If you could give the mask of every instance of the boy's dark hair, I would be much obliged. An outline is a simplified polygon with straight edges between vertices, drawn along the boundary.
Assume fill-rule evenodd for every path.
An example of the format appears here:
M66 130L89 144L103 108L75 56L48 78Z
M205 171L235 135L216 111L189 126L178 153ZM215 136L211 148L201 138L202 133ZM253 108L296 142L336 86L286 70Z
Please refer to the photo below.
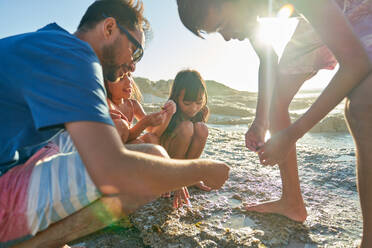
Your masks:
M219 7L224 0L177 0L178 10L180 19L184 26L188 29L194 34L201 38L203 38L201 35L201 31L203 23L208 13L208 9L212 6L215 7Z
M93 28L101 21L106 18L104 16L108 17L112 17L116 19L120 24L124 26L130 30L142 30L147 33L150 29L149 21L143 16L143 12L144 8L141 0L96 0L93 4L89 6L86 12L82 18L78 27L78 30L85 31Z

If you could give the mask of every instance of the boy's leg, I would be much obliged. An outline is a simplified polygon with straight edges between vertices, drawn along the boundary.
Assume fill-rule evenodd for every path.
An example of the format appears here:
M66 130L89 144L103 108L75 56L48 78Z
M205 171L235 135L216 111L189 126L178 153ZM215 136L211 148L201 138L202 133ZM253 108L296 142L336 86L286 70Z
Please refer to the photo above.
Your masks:
M371 98L372 94L372 73L370 73L368 78L367 78L356 88L350 94L346 103L345 114L351 133L352 134L356 145L357 175L358 180L357 182L363 218L363 234L361 247L372 247L372 155L371 151L372 147L372 102Z
M284 162L279 164L279 166L282 182L282 196L280 200L267 202L253 206L249 205L245 210L267 213L277 213L286 216L291 219L302 222L306 220L307 214L301 192L298 174L296 151L295 145L291 150ZM293 98L303 84L309 77L309 73L305 74L287 75L281 74L279 77L274 89L271 105L270 122L270 130L272 135L288 127L291 123L288 107Z

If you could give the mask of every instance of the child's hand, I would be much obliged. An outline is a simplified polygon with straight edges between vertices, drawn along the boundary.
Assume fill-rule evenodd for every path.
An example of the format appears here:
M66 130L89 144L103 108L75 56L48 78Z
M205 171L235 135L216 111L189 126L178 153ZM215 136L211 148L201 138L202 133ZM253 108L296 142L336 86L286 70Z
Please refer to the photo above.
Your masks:
M256 152L263 146L266 132L267 130L267 128L255 121L257 120L255 119L247 132L246 131L245 138L245 144L248 149L252 151Z
M123 114L119 113L121 112L114 109L110 109L110 115L113 120L117 119L121 119L121 115Z
M176 112L176 103L172 100L168 100L164 105L162 108L163 110L164 111L169 114L173 114L172 115Z
M154 113L150 114L149 114L145 116L146 120L147 126L157 126L163 123L164 119L164 116L163 111L162 111Z
M181 189L174 192L173 201L173 208L177 209L178 208L182 207L185 204L190 207L191 207L191 204L189 199L190 197L187 187L186 187L181 188Z

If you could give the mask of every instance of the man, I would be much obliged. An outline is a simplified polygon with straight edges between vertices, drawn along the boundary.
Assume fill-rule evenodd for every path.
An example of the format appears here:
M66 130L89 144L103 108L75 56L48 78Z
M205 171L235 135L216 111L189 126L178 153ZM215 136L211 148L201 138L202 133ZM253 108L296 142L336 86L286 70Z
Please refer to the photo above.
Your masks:
M164 193L202 181L214 189L221 187L227 178L229 169L224 163L208 160L172 160L158 156L167 157L166 152L158 146L146 145L131 146L129 150L124 147L109 115L104 87L104 79L115 82L133 69L143 54L144 37L147 21L142 15L143 7L141 2L121 0L98 0L91 5L83 17L76 33L72 35L54 23L34 32L18 35L0 40L1 55L0 90L0 230L0 246L7 247L24 241L18 247L56 247L102 228L113 220L133 211ZM150 153L159 157L142 153Z
M371 72L372 46L372 1L364 0L346 1L342 0L312 1L301 0L293 1L257 1L239 0L235 1L221 0L177 0L180 19L189 30L200 37L202 33L219 32L225 40L249 38L260 60L258 100L255 119L246 134L246 147L257 152L263 165L278 164L281 172L283 190L281 199L256 205L246 206L247 211L278 213L300 222L306 221L307 213L301 193L297 169L295 142L318 122L346 96L348 97L345 113L352 134L356 143L357 153L358 185L364 222L362 247L372 247L372 196L371 191L372 173L371 169L372 159L371 153L372 117L370 109L372 84ZM309 22L302 18L291 40L285 49L279 64L278 57L271 47L261 41L257 27L257 17L273 16L285 3L290 10L294 8L304 15ZM316 74L319 69L332 69L338 61L340 69L312 107L299 119L291 125L288 110L288 106L296 93L304 82ZM273 137L264 145L264 136L269 127Z

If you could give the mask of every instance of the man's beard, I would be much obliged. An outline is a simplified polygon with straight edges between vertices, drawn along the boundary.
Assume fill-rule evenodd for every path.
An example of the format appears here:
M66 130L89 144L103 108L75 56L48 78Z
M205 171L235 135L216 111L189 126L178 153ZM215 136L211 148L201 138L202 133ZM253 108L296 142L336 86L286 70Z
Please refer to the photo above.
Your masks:
M102 67L104 79L113 82L114 82L118 79L117 73L121 66L115 62L116 60L116 54L118 49L116 49L118 44L118 38L113 44L105 46L102 49Z

